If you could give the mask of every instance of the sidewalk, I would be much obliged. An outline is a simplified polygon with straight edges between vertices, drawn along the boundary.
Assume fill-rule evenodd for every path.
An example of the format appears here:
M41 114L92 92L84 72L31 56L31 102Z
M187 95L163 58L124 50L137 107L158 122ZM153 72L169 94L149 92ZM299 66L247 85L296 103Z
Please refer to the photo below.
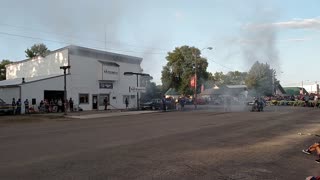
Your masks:
M65 116L69 118L82 119L86 119L99 118L110 117L125 116L132 115L145 114L159 112L157 111L128 111L120 112L122 111L110 112L105 112L101 111L103 112L99 112L91 114L85 114L71 115Z

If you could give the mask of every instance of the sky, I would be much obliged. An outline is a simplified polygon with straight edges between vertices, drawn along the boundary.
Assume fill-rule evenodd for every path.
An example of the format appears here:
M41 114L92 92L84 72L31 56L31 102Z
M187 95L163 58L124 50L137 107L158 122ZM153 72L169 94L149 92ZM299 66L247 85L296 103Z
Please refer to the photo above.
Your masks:
M202 56L207 58L209 65L207 70L211 72L248 71L254 62L258 61L270 64L272 68L276 69L277 77L283 86L299 86L302 82L311 84L317 81L320 82L320 50L320 0L314 0L214 0L124 0L30 0L26 1L16 0L0 0L0 55L0 59L7 59L14 61L26 59L24 51L36 43L44 43L51 51L71 44L118 53L135 56L143 58L142 67L145 73L149 73L157 84L161 84L161 71L166 62L166 55L176 47L187 45L203 49ZM214 47L211 51L205 48Z

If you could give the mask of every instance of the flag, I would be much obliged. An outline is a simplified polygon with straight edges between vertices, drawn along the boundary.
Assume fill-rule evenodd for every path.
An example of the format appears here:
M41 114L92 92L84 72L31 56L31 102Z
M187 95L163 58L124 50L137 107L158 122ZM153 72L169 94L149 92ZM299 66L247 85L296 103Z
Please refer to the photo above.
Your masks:
M190 81L190 85L191 87L195 87L195 76L192 76Z

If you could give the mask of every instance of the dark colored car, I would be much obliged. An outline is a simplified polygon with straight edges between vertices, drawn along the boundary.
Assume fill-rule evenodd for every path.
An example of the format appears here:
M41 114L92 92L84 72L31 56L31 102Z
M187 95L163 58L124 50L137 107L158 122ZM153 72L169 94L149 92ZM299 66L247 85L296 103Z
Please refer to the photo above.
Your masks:
M12 114L13 112L13 108L11 104L8 104L1 99L0 100L0 113L7 113Z
M154 110L161 109L161 99L151 99L153 100L140 104L141 109L144 110Z

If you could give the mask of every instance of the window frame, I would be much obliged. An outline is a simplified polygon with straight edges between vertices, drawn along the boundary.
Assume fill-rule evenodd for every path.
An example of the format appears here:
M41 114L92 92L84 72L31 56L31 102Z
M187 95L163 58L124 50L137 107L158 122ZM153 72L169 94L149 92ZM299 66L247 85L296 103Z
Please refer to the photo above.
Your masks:
M78 98L79 102L79 106L81 104L90 104L90 94L88 93L79 93L78 96L79 100ZM81 96L82 96L85 95L87 96L87 102L81 102Z

